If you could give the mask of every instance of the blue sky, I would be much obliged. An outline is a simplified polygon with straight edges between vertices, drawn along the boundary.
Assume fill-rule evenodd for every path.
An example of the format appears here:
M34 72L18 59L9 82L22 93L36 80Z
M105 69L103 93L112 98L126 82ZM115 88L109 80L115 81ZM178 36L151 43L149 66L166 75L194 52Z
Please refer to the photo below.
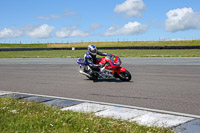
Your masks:
M0 43L34 43L41 42L39 43L55 42L59 43L66 42L82 42L105 41L132 41L155 40L185 40L200 39L200 0L169 0L165 1L157 0L152 1L148 0L0 0Z

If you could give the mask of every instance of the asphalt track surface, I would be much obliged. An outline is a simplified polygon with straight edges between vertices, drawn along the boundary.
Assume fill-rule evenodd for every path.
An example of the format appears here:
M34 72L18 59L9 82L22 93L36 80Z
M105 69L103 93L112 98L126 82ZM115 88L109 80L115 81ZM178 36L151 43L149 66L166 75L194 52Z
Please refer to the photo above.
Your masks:
M56 96L103 102L128 105L148 108L162 110L184 113L196 115L200 115L200 58L122 58L123 63L122 65L130 71L133 77L130 82L123 82L114 79L108 80L101 80L95 81L89 80L84 76L79 74L78 69L78 65L76 65L76 59L0 59L0 90L5 91L9 91L38 94Z

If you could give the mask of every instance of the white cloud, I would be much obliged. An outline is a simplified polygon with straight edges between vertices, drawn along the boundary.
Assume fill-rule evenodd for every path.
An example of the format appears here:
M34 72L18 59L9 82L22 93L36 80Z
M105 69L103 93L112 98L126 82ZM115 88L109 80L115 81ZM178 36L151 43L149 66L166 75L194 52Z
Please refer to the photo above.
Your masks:
M70 36L73 37L84 37L89 36L89 33L82 31L78 30L74 30L74 32L73 30Z
M173 38L169 40L173 41L182 41L186 39L183 38Z
M85 31L78 30L76 26L72 26L70 27L64 27L60 30L56 32L56 36L60 38L73 37L84 37L89 36L89 33L87 32L83 32Z
M83 31L79 30L76 26L66 27L64 27L60 30L56 32L56 36L60 38L73 37L85 37L89 36L91 32L93 32L101 26L98 24L93 24L89 27L91 28L87 31Z
M65 28L63 28L59 31L56 32L56 36L60 38L62 38L69 37L71 33L71 29L69 28L63 27Z
M48 16L38 16L37 18L41 20L50 20L60 18L60 16L52 14Z
M127 0L123 3L118 5L114 8L114 12L120 13L124 13L126 17L134 17L132 16L137 17L141 17L142 13L142 12L145 8L145 4L144 6L143 0Z
M22 35L22 32L18 30L14 30L6 28L2 29L4 30L0 30L0 39L10 38L14 38L19 37Z
M76 15L77 13L73 11L66 9L66 11L64 13L60 14L53 14L46 16L38 16L37 18L41 20L51 20L56 19L63 18L67 17L71 15Z
M169 18L165 21L165 27L166 31L171 32L175 32L184 30L195 29L199 29L200 27L200 12L195 12L191 9L193 8L184 8L180 9L177 9L171 10L165 15Z
M121 28L117 25L114 25L110 27L104 35L106 36L119 35L131 35L143 33L148 29L148 26L147 25L143 25L138 22L128 22L130 23L126 24Z
M27 35L32 38L43 39L49 38L50 37L52 32L53 32L54 28L53 26L49 26L48 24L42 24L44 25L37 26L35 27L31 25L24 27L24 29Z
M117 35L121 33L119 33L120 31L120 27L118 25L114 25L110 27L109 27L105 34L103 35L108 36Z

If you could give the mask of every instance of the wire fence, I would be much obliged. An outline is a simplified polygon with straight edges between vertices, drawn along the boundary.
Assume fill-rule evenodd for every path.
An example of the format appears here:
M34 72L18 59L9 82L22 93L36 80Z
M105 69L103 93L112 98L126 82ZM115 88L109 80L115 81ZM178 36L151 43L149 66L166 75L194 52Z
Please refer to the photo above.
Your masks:
M192 39L187 39L186 37L180 38L161 37L160 37L156 39L152 38L154 39L135 39L119 38L110 39L92 40L86 40L82 39L72 40L65 39L61 40L36 40L32 41L16 40L0 40L0 44L48 44L65 43L85 43L89 42L87 43L94 42L121 42L138 41L176 41L193 40L200 40L200 37L192 37Z

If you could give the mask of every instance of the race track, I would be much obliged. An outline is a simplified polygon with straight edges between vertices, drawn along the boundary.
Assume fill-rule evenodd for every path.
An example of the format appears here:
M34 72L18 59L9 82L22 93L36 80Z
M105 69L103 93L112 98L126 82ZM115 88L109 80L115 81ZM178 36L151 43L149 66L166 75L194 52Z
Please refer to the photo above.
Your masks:
M79 74L75 59L0 59L0 90L5 91L11 91L18 92L39 94L72 98L120 104L143 107L147 108L163 110L198 115L200 115L200 58L122 58L123 64L131 73L133 77L131 82L122 82L118 80L101 80L94 82Z

